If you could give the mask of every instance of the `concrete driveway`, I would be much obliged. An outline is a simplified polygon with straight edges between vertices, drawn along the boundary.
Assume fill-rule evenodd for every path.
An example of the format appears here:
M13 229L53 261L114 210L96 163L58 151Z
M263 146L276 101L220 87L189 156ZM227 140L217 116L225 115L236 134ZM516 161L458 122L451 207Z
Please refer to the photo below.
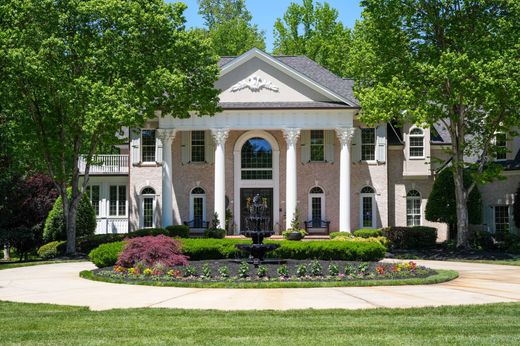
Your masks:
M78 274L81 270L94 269L94 265L88 262L84 262L41 265L4 270L0 270L0 300L20 302L86 306L94 310L102 310L118 308L157 307L168 308L235 310L267 309L278 310L315 308L320 309L338 308L347 309L360 309L384 307L399 308L471 304L481 304L501 302L520 302L520 267L457 262L416 261L421 265L436 269L451 269L460 272L460 277L453 281L434 285L325 288L251 289L217 289L158 287L102 283L80 278Z

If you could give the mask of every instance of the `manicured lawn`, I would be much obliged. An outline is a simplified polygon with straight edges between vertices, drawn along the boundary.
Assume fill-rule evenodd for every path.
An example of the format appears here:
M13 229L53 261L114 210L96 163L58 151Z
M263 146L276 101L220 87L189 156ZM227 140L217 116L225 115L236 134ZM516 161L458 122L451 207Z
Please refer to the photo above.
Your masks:
M371 345L444 345L448 344L495 345L520 345L520 304L498 304L477 306L416 309L385 309L353 311L345 310L311 310L279 312L255 312L251 311L233 312L157 309L135 309L94 312L84 308L47 305L0 302L0 343L4 345L13 344L68 345L131 344L226 345Z

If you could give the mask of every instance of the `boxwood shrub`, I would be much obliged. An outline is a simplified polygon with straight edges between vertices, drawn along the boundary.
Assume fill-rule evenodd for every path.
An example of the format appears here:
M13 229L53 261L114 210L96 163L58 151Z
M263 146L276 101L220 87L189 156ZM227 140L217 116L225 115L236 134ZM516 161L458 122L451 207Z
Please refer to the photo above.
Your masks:
M40 247L37 251L38 255L43 259L49 259L56 258L56 257L64 255L66 251L66 241L52 241Z
M372 229L367 228L363 229L360 229L353 232L353 235L357 237L369 238L372 237L379 237L383 235L383 233L381 229Z
M185 225L173 225L166 227L169 236L173 237L188 238L189 236L189 227Z
M129 233L125 235L129 238L141 237L146 236L154 236L162 234L163 235L168 235L169 231L164 228L144 228Z
M89 258L98 268L112 266L117 262L119 254L122 252L125 244L125 242L115 242L103 244L93 250L89 254Z
M349 232L331 232L329 235L331 239L340 238L352 238L353 236L353 234Z
M86 236L77 238L76 245L76 249L78 253L88 254L88 253L102 244L114 242L121 241L127 237L128 237L128 234L95 234L97 235Z
M390 227L382 229L383 235L389 240L392 247L396 249L418 249L435 247L437 236L437 229L432 227L420 226L415 226L413 227Z
M364 241L349 240L337 241L316 241L302 242L280 241L266 241L269 243L273 243L282 245L278 249L271 253L271 257L291 259L347 260L358 261L378 261L384 257L386 249L379 241L368 241L364 239ZM245 256L234 246L239 243L247 243L251 240L237 239L180 239L183 254L189 256L189 260L203 260L233 258L239 258ZM99 267L113 266L116 262L119 254L123 248L123 242L117 242L101 245L92 251L89 256L94 264Z

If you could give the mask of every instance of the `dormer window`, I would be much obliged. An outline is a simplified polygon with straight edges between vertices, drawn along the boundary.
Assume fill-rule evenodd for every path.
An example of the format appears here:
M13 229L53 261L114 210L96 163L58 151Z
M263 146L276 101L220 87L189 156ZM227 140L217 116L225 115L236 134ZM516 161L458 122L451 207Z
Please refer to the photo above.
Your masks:
M424 158L424 133L423 129L415 128L410 131L409 138L409 157L412 158Z
M496 159L499 160L506 160L507 156L507 137L505 133L497 133L495 136L495 143L497 151L496 152Z

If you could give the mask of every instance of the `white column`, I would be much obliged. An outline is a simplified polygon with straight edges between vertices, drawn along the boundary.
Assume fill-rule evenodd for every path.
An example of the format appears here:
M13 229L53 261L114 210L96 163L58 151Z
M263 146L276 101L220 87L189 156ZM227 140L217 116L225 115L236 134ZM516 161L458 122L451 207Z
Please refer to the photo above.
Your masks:
M172 129L157 129L157 137L161 140L163 148L162 169L162 227L166 227L173 224L173 191L172 168L172 146L175 136L176 130Z
M297 128L288 128L283 130L284 137L287 143L286 160L286 229L290 228L292 218L293 218L296 211L297 197L297 172L296 145L301 130Z
M225 228L225 191L226 193L225 184L225 143L229 133L229 129L211 129L215 144L215 157L214 192L214 210L218 215L220 223L219 228Z
M351 232L351 199L350 201L351 191L350 187L351 183L351 159L350 146L351 140L354 134L354 128L340 128L335 130L341 145L340 156L340 182L339 187L340 191L339 206L339 230L342 232Z

